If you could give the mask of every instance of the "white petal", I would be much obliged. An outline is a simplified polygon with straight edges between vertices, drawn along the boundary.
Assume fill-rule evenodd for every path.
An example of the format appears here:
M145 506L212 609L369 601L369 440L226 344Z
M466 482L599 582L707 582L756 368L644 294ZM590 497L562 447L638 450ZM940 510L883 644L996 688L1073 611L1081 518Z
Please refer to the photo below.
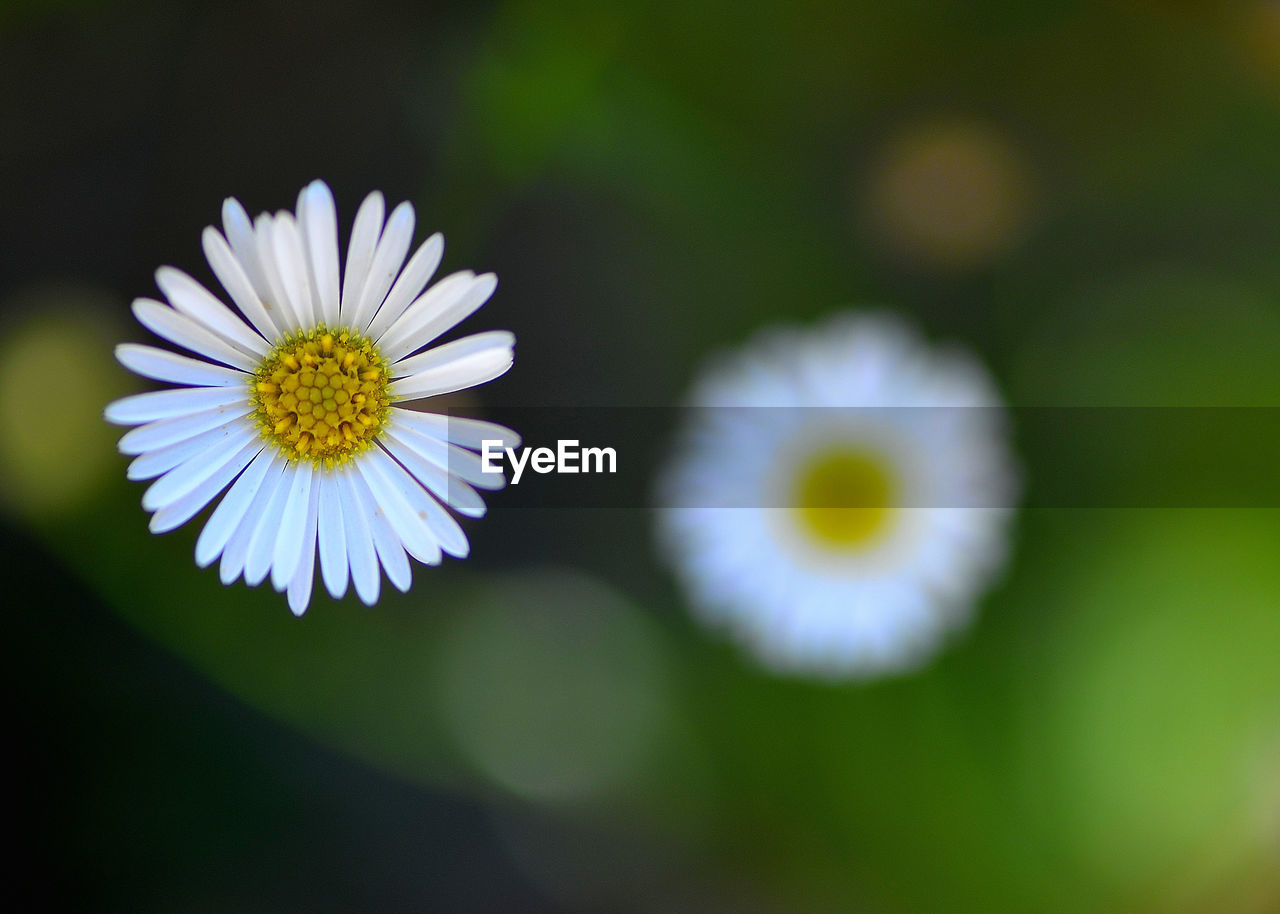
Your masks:
M268 352L270 345L240 318L194 279L178 269L166 266L156 270L156 283L174 308L190 317L247 355L260 358Z
M211 226L205 229L202 235L202 244L206 258L219 281L243 314L264 338L272 343L279 339L280 328L272 317L241 262L234 253L220 232Z
M384 435L387 451L431 492L460 513L470 517L483 517L486 506L480 496L466 483L450 475L446 470L423 458L411 447L402 441L391 428L385 428Z
M370 322L385 298L402 265L411 244L415 221L412 205L403 201L391 213L374 253L366 282L362 290L358 305L349 318L351 326L362 333L366 332Z
M259 440L252 440L218 466L216 470L185 495L153 514L149 526L151 532L158 534L167 532L185 523L201 510L236 477L261 449L263 445Z
M433 493L455 511L464 516L472 518L480 518L486 515L487 508L482 496L469 484L457 478L449 477L447 489L443 492L438 492L432 487Z
M416 299L377 341L384 356L393 362L397 361L428 344L482 305L496 288L496 279L491 273L477 277L468 270L446 276Z
M368 336L377 339L396 320L400 317L412 302L422 293L441 261L444 249L443 235L435 233L426 240L415 253L393 286L368 328Z
M214 475L240 449L256 439L256 431L246 423L234 425L226 443L213 445L174 468L151 484L144 494L141 502L145 511L153 512L170 505L189 493Z
M247 584L257 586L265 578L274 557L276 540L279 535L282 516L299 466L295 463L289 463L267 505L249 543L249 549L245 561L244 577Z
M245 397L245 402L190 415L161 420L137 427L124 435L118 443L118 449L122 454L135 455L166 447L227 423L234 419L248 414L251 408Z
M497 286L497 277L490 272L475 277L460 294L444 296L432 303L426 300L433 290L429 290L418 301L425 305L412 319L408 320L415 309L412 304L402 319L407 325L399 329L394 324L379 344L384 356L393 361L397 361L427 345L473 313L491 297Z
M456 476L481 489L498 490L506 485L504 473L484 473L481 455L437 438L419 433L409 425L401 424L394 428L397 443L444 470L452 476Z
M169 383L212 386L233 386L247 383L249 377L243 372L223 366L177 354L167 350L140 344L120 344L115 347L115 356L120 363L133 372L142 376Z
M318 515L318 489L314 487L309 501L303 534L303 549L300 562L288 586L287 597L290 608L294 615L299 617L304 614L308 606L313 587Z
M276 265L291 305L302 329L310 329L319 322L319 312L315 305L312 292L309 267L302 237L292 214L282 210L276 217L272 226L272 244L276 257Z
M362 203L355 218L349 243L340 306L340 323L350 325L368 280L369 270L382 229L385 209L384 199L380 192L374 191L368 195Z
M368 484L377 504L382 508L405 549L414 557L426 564L438 564L441 558L439 545L426 520L426 511L413 507L412 495L414 490L425 495L425 491L377 447L370 449L356 464Z
M229 244L245 274L251 282L259 299L265 303L271 301L271 289L264 272L259 257L256 238L252 223L242 205L234 198L226 198L223 204L222 211L224 231Z
M340 290L336 208L331 191L323 181L317 180L308 185L300 196L299 224L305 238L313 285L322 320L331 326L338 326Z
M263 515L271 502L277 489L283 487L287 461L276 452L272 457L264 478L254 493L251 501L242 518L230 536L222 553L219 574L222 583L227 586L242 575L252 538L260 523Z
M173 417L181 416L247 401L248 396L245 390L225 387L185 387L132 395L115 401L108 405L104 411L104 418L111 423L121 425L135 425Z
M404 424L420 434L446 441L477 451L483 450L484 441L498 441L501 447L518 447L521 443L521 436L517 432L499 424L481 420L393 407L391 411L392 421Z
M197 541L195 552L196 563L200 567L207 567L221 554L232 534L241 521L274 460L281 460L274 451L264 448L235 482L216 508L204 527Z
M392 475L392 480L404 494L412 510L425 520L435 539L445 552L457 558L464 558L469 552L469 545L466 535L453 517L445 510L431 493L423 489L403 466L392 460L386 463L387 472Z
M370 606L377 602L380 586L377 557L369 526L369 519L356 497L352 479L359 471L353 466L344 469L342 475L337 478L352 583L361 601Z
M236 349L192 319L157 301L139 298L133 302L132 309L135 316L144 326L173 343L193 352L246 371L253 371L257 366L257 361Z
M338 471L323 472L319 477L318 539L322 578L329 593L335 599L340 599L345 595L348 585L348 560L339 489Z
M408 556L391 526L384 512L379 508L362 476L357 472L348 475L357 502L369 521L377 556L390 582L401 592L406 592L411 583L412 577Z
M143 480L156 477L179 465L197 454L214 446L226 447L233 430L239 424L249 425L247 419L239 419L163 448L148 452L134 459L129 465L126 475L129 480Z
M469 335L431 349L393 364L391 370L392 378L402 378L418 374L463 358L483 353L502 351L511 357L516 338L510 331L496 330Z
M499 347L470 354L395 382L393 390L396 395L406 400L419 399L474 387L495 379L506 373L513 364L513 354L510 349Z
M290 491L281 516L280 524L274 546L271 573L272 584L278 592L285 589L296 571L304 546L303 539L308 507L312 497L315 467L311 461L302 461L295 472Z
M277 322L284 333L292 333L302 329L302 322L291 300L278 263L275 248L275 238L274 219L268 214L264 213L255 218L254 229L255 244L261 266L270 292L262 298L269 307L274 305Z

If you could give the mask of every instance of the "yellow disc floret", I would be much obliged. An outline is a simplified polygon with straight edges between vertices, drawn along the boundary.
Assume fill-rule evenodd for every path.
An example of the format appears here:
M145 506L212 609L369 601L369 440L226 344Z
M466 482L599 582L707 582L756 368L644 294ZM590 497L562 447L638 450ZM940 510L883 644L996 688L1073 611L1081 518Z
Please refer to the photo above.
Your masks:
M864 548L886 532L891 523L896 485L887 461L880 455L858 449L834 448L814 455L799 471L794 486L794 511L800 528L817 544L831 551L844 552Z
M263 435L291 460L308 459L328 467L338 465L368 447L384 425L391 400L389 367L372 342L347 328L330 330L322 324L311 331L286 336L266 357L251 382L257 420Z

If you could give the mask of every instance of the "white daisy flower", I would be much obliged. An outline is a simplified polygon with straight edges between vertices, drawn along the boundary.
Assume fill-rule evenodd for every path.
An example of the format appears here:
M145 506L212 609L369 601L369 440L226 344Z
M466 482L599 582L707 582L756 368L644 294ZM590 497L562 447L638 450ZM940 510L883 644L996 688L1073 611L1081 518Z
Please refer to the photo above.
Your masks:
M659 537L697 612L710 624L727 629L773 670L831 677L864 678L909 670L933 654L946 634L966 621L981 590L1004 560L1010 509L1016 487L1000 398L983 366L958 351L932 351L904 325L884 315L840 317L811 332L772 330L708 369L692 391L688 420L659 487Z
M442 235L431 235L406 262L416 222L411 204L401 202L384 222L384 196L371 192L357 213L341 274L335 204L328 186L317 180L300 192L296 213L261 214L252 223L238 200L223 203L223 232L208 226L202 238L207 261L244 319L188 275L169 266L157 270L157 283L168 302L136 299L132 311L146 328L200 358L135 343L117 346L117 360L137 374L181 387L127 397L106 407L108 422L137 426L120 439L119 450L135 457L127 470L130 480L156 479L141 498L154 534L175 530L227 489L199 536L194 555L202 568L218 560L224 585L242 576L253 587L268 576L299 616L309 605L318 546L321 577L335 599L351 584L364 604L377 602L381 570L401 592L410 585L409 556L429 565L468 554L468 537L444 506L471 518L486 510L476 488L500 489L503 476L481 473L480 441L489 438L518 443L516 433L491 423L408 410L401 404L479 385L505 373L513 363L514 334L491 330L418 352L487 302L498 282L493 274L454 273L426 288L443 255Z

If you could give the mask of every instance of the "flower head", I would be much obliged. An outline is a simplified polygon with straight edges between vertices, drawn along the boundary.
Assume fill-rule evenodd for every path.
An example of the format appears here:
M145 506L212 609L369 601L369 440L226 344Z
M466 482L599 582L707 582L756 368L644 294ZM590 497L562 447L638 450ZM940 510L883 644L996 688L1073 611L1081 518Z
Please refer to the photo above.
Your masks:
M503 476L481 472L478 450L483 438L519 443L515 433L495 424L406 409L404 404L488 382L509 370L513 360L514 335L503 330L480 333L419 352L484 304L497 286L493 274L454 273L426 288L444 253L440 234L429 237L407 261L415 223L412 205L402 202L385 220L382 194L370 193L357 213L342 273L339 262L336 209L328 186L317 180L300 192L296 213L261 214L252 223L238 200L223 203L223 232L208 226L201 239L211 268L241 314L236 313L186 273L167 266L157 271L157 283L169 303L138 298L132 310L143 326L199 358L136 343L117 346L117 359L135 373L180 387L123 398L106 407L107 420L136 427L120 438L120 452L134 456L128 478L155 480L141 499L156 534L176 529L226 490L198 538L195 560L203 567L220 558L220 579L258 585L268 574L296 614L304 613L311 595L317 549L325 587L337 599L350 582L365 604L377 602L381 571L402 592L410 586L409 556L428 564L468 554L468 538L444 505L465 516L480 517L486 510L476 488L500 489Z
M911 669L932 654L946 634L966 620L977 597L1003 559L1015 482L999 399L983 367L961 353L933 351L898 321L877 315L840 317L811 333L773 330L708 369L693 389L689 419L660 485L659 535L665 551L704 621L727 629L773 669L835 677L868 677Z

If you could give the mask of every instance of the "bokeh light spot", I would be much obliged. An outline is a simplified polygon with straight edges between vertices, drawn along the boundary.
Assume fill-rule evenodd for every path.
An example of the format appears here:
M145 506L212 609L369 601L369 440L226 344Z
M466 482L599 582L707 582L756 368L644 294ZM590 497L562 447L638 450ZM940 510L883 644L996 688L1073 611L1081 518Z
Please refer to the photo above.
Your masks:
M1000 133L974 122L940 121L911 126L892 138L884 147L872 172L865 196L866 218L873 236L894 257L926 269L965 270L988 265L1007 253L1024 232L1030 213L1032 186L1030 171L1018 149Z
M1280 543L1280 519L1273 512L1149 510L1095 516L1087 529L1094 542L1079 551L1069 577L1052 585L1062 603L1044 607L1056 620L1049 641L1054 645L1035 699L1038 787L1061 814L1060 836L1104 884L1157 884L1175 872L1185 892L1210 884L1258 851L1263 839L1252 824L1266 793L1251 769L1260 739L1280 706L1280 676L1273 651L1280 631L1274 596L1280 581L1273 558Z
M5 477L4 504L18 514L45 516L69 511L84 500L106 478L115 461L114 432L101 418L105 403L125 388L111 355L112 334L95 312L103 297L91 289L58 285L35 288L21 293L3 310L19 319L6 327L7 353L0 363L0 464Z
M496 586L480 608L463 613L442 644L438 696L442 712L463 752L484 775L512 792L529 799L552 802L594 797L623 782L640 768L659 735L666 712L666 687L658 642L641 616L616 594L598 582L574 574L546 571Z

